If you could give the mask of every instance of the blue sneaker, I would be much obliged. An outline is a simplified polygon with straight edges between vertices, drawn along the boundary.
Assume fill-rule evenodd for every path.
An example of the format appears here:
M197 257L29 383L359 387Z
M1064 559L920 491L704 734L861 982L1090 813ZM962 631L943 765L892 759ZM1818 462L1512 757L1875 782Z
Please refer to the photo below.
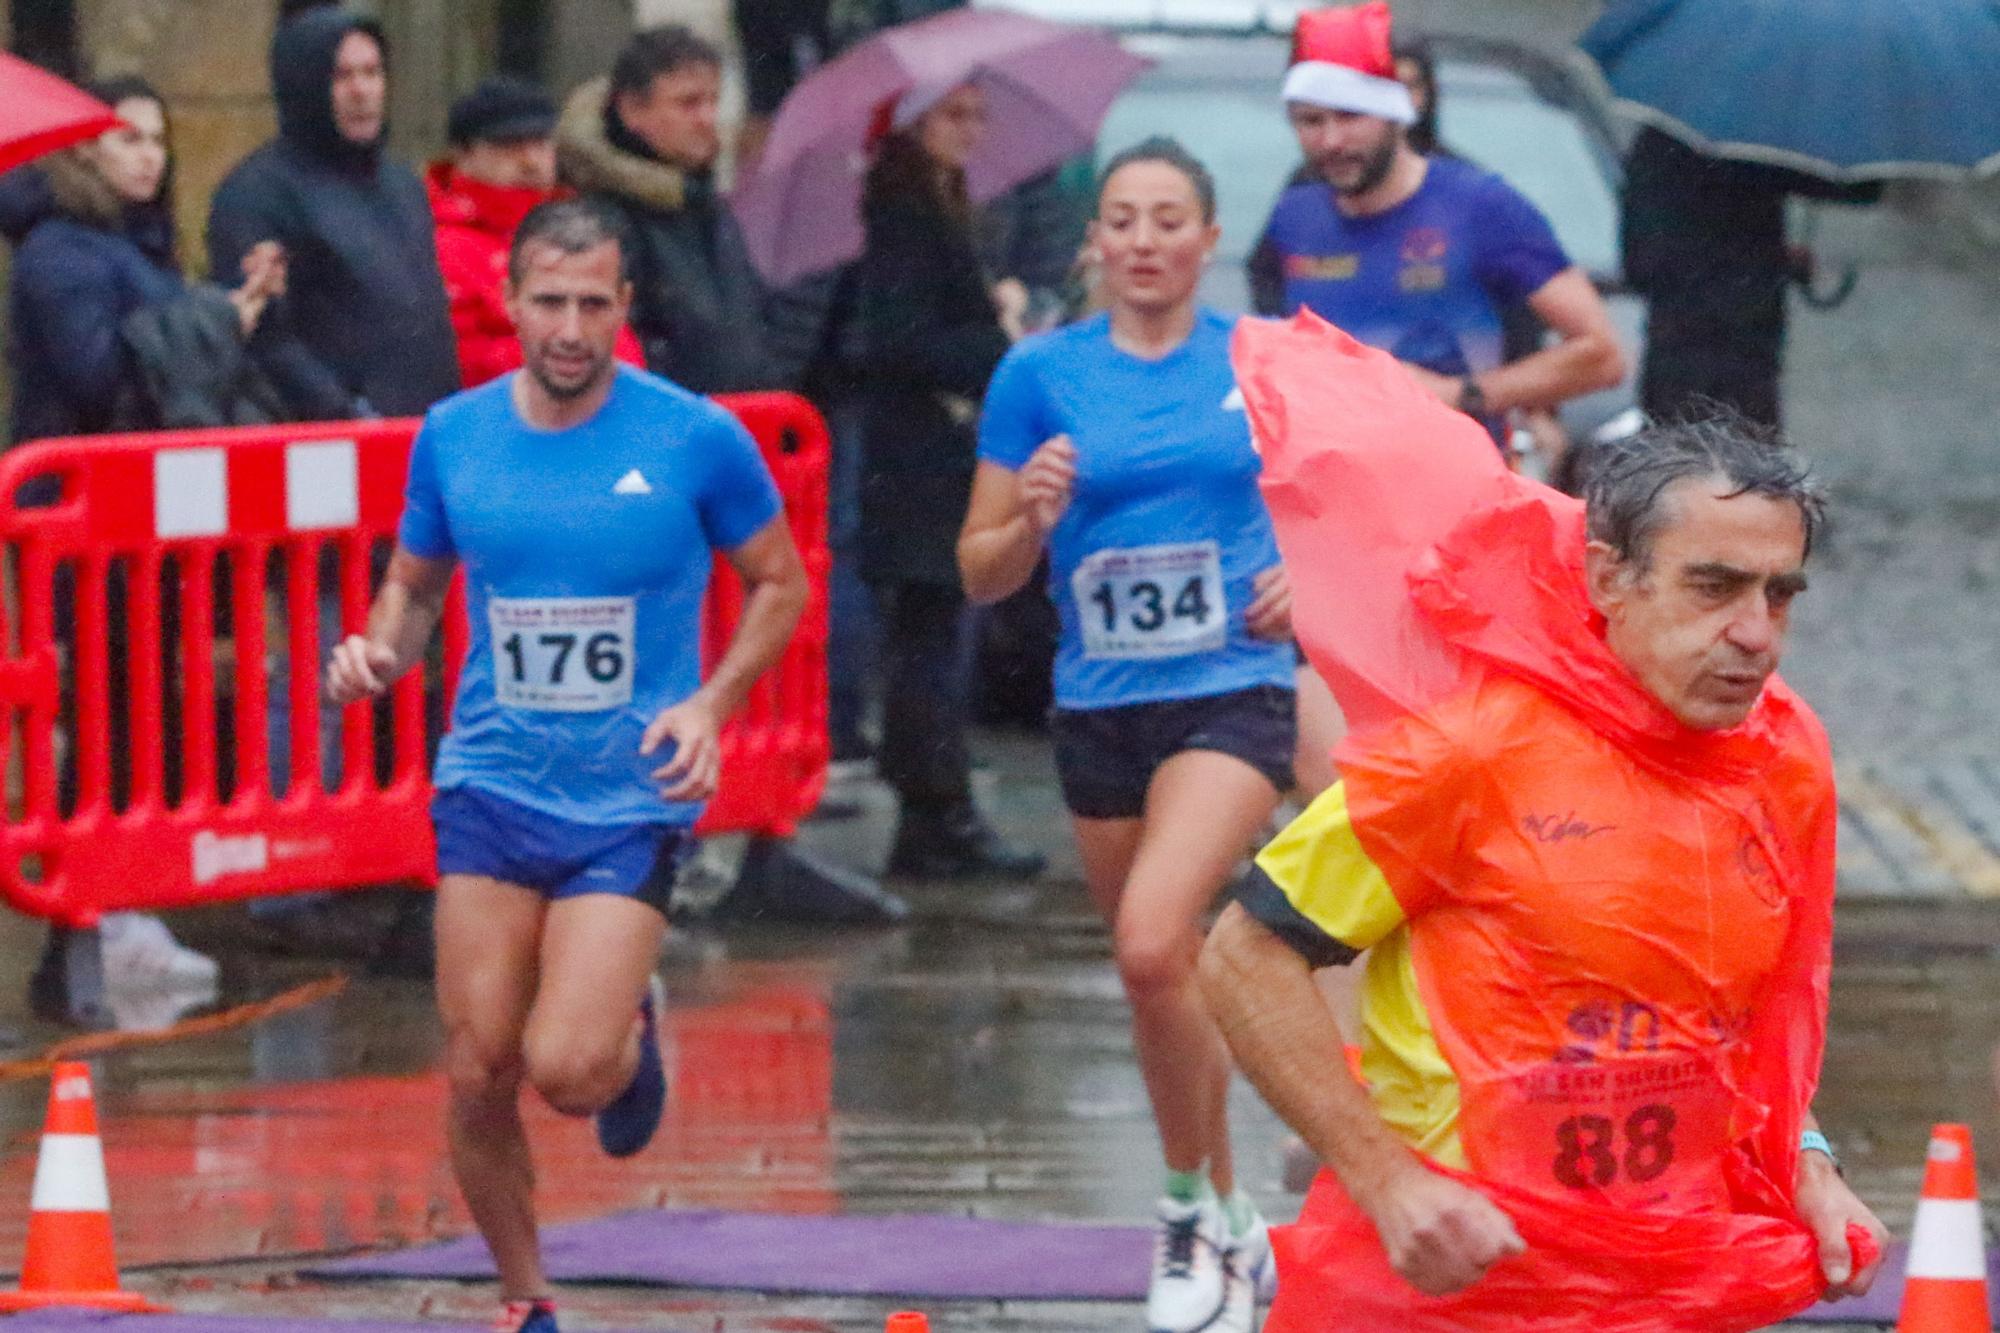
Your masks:
M653 1138L664 1114L667 1095L666 1079L658 1032L658 1014L664 1005L664 991L658 976L649 979L648 989L639 1006L642 1025L638 1062L629 1085L596 1115L596 1129L601 1148L612 1158L625 1158L640 1152Z
M559 1333L553 1300L519 1300L507 1302L491 1326L492 1333Z

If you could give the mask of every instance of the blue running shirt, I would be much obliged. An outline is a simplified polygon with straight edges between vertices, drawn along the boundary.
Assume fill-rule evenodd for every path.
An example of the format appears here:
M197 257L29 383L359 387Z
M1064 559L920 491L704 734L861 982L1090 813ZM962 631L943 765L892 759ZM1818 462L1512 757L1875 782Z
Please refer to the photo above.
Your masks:
M1158 361L1142 360L1114 346L1107 314L1020 343L1003 359L986 392L979 442L980 458L1017 471L1048 438L1067 433L1078 451L1073 501L1050 537L1050 593L1062 621L1054 681L1057 706L1079 710L1209 696L1260 685L1293 685L1295 660L1291 645L1254 639L1244 627L1255 575L1280 563L1273 531L1257 485L1260 468L1229 358L1232 320L1204 309L1185 343Z
M659 711L690 696L700 685L700 619L714 550L735 550L782 511L775 485L749 434L727 411L666 381L621 365L606 404L589 421L560 433L535 430L519 419L508 375L432 408L413 446L399 541L418 557L461 560L467 575L470 644L449 729L435 763L437 788L473 787L556 817L590 825L693 824L699 804L662 802L651 775L671 749L640 756L642 733Z
M1500 177L1453 158L1431 157L1423 184L1407 201L1380 214L1351 218L1339 212L1332 189L1317 181L1292 186L1278 200L1263 238L1282 264L1285 315L1308 308L1366 344L1434 372L1454 377L1489 370L1502 363L1502 309L1522 303L1570 264L1545 217Z

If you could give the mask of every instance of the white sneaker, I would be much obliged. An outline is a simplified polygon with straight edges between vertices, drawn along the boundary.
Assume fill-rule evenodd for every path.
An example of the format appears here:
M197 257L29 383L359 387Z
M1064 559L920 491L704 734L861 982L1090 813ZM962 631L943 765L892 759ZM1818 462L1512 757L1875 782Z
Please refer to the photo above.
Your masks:
M1259 1302L1268 1303L1275 1296L1277 1288L1277 1270L1269 1236L1269 1225L1260 1214L1256 1214L1246 1234L1229 1239L1225 1246L1225 1261L1232 1275L1243 1279Z
M1227 1297L1226 1273L1220 1241L1225 1226L1218 1205L1213 1199L1186 1205L1164 1197L1158 1207L1158 1226L1146 1309L1148 1333L1200 1333L1211 1328L1223 1313Z
M107 912L100 920L100 938L106 986L115 989L153 990L167 987L213 991L220 976L216 961L179 943L159 918L139 912Z
M1256 1299L1252 1282L1232 1270L1226 1270L1225 1283L1225 1302L1221 1312L1210 1326L1206 1333L1254 1333L1256 1325Z

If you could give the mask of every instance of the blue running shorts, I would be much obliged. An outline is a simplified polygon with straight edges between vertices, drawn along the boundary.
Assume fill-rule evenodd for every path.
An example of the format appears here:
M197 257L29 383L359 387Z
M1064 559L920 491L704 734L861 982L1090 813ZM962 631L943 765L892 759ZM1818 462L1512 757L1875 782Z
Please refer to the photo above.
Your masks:
M483 876L531 888L554 902L591 893L608 893L635 899L666 914L680 868L696 845L690 829L665 823L602 826L579 823L552 816L480 790L463 786L440 790L434 795L431 811L436 834L439 873Z

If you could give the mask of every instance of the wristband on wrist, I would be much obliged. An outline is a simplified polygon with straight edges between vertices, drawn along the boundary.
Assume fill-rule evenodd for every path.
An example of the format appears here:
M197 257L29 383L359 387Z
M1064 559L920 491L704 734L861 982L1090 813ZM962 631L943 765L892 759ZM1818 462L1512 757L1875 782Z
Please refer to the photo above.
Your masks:
M1820 1130L1808 1129L1801 1133L1799 1146L1801 1152L1812 1151L1819 1152L1829 1159L1838 1173L1841 1169L1839 1159L1827 1137Z

